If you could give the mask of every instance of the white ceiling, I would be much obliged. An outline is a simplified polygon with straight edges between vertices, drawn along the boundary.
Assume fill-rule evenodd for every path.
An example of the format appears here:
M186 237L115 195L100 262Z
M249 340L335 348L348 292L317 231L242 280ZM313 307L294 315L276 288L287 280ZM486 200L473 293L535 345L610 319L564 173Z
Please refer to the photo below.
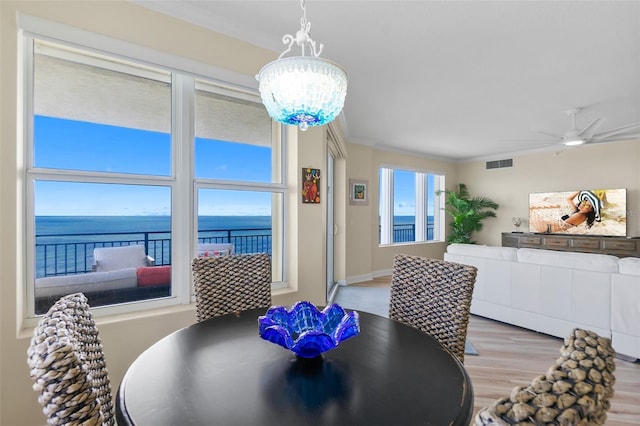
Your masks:
M311 25L311 38L325 45L321 57L340 63L349 73L349 85L343 113L348 141L357 143L460 161L472 159L499 159L521 152L544 149L570 149L537 131L562 134L571 129L571 119L564 111L577 107L585 108L577 118L577 127L584 127L596 117L605 118L598 132L640 121L640 1L346 1L310 0L306 3L306 16ZM299 1L132 0L138 4L252 43L274 51L274 60L283 49L282 36L299 31L302 12Z

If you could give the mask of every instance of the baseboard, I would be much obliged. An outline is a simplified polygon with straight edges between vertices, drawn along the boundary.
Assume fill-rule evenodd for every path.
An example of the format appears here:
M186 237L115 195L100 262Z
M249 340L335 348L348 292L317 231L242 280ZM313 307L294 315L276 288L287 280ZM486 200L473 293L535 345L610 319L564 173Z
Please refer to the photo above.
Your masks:
M330 290L329 293L327 303L328 304L334 303L335 298L339 287L340 287L340 281L337 281Z
M633 356L630 356L622 354L616 353L616 358L627 362L634 363L639 359Z
M350 277L346 277L348 279L339 281L339 284L343 285L356 284L362 282L370 281L376 278L389 276L392 275L392 269L385 269L383 270L373 271L372 273L359 275Z
M392 275L393 269L386 269L382 270L374 271L372 274L373 278L376 278L390 276Z
M369 273L371 274L366 274L349 277L347 277L346 282L347 286L349 284L353 284L367 281L371 281L373 278L373 274Z

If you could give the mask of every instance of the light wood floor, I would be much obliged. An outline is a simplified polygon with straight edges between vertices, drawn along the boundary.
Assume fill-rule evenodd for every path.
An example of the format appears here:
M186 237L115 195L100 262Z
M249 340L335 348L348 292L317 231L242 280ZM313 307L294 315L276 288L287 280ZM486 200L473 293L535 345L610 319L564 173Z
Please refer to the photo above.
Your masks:
M528 385L535 377L544 373L560 355L559 351L563 343L561 339L480 317L471 315L467 337L478 351L479 356L465 356L465 366L473 382L475 399L474 414L500 397L507 396L514 387ZM640 425L640 362L631 363L620 359L616 359L615 383L611 409L608 413L607 426ZM382 277L358 285L371 286L382 286L389 285L390 277Z

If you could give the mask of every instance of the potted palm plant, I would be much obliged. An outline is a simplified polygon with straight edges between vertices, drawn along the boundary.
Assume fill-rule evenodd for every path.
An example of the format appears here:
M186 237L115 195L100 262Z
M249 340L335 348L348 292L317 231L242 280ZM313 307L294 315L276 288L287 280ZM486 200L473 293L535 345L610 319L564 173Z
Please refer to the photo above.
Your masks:
M490 217L497 217L494 210L498 209L499 205L490 199L485 197L471 197L465 184L460 183L457 191L437 191L437 194L445 193L446 197L445 206L445 211L454 219L450 224L452 232L447 239L447 243L460 243L475 244L470 237L473 232L482 230L483 226L483 220Z

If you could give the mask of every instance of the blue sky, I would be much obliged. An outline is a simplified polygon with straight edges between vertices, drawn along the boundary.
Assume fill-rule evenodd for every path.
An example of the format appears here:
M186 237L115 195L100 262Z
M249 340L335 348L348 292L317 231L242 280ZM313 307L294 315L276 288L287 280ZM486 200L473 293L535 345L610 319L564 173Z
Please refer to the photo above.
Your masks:
M415 216L415 173L406 171L396 170L394 172L394 216Z
M34 162L36 167L167 176L171 176L171 146L170 135L163 133L40 116L34 116ZM36 184L36 215L168 215L170 211L170 191L165 187L51 182L41 181ZM205 178L267 182L271 179L271 156L271 148L246 144L232 143L196 138L196 177ZM237 191L218 191L208 190L199 192L199 215L257 215L270 215L270 195ZM415 215L415 185L413 172L395 172L395 215Z
M34 162L36 167L167 176L171 176L171 159L170 136L163 133L40 116L36 116L34 123L34 137L35 141ZM41 181L36 184L36 215L169 215L170 191L165 187L50 182ZM195 168L197 177L233 180L238 179L255 182L270 182L271 176L270 161L271 149L267 147L202 139L198 138L196 142L196 159ZM270 215L270 196L252 193L252 198L244 191L201 191L199 199L201 214L214 215L228 214L233 209L242 215Z
M394 216L415 216L416 212L415 187L415 172L395 169L394 172ZM433 215L433 200L431 196L428 198L427 215ZM427 184L429 188L433 188L434 182L433 175L429 175Z

